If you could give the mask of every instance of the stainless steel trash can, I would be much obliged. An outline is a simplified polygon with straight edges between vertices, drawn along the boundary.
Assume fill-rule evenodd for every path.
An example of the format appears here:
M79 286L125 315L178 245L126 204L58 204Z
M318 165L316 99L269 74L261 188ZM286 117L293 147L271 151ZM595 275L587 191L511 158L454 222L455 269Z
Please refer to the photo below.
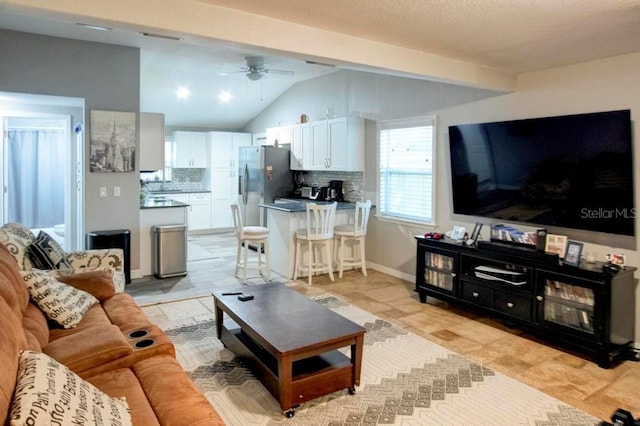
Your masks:
M187 274L187 225L160 225L152 227L154 252L153 255L153 272L156 277L163 278L179 276L183 276Z

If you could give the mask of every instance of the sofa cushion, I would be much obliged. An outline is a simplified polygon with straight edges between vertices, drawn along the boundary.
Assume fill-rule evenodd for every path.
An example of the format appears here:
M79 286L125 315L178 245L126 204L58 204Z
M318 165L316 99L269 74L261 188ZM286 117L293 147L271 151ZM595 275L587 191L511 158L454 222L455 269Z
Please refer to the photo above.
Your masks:
M0 393L0 425L7 424L6 420L8 416L10 404L16 383L16 373L18 369L18 363L19 351L27 346L25 335L22 331L19 320L13 313L5 301L0 296Z
M91 294L99 300L103 300L114 295L115 293L114 274L114 270L110 268L101 268L98 270L84 270L80 273L68 274L59 274L56 279L61 282L73 286L73 287Z
M44 352L66 366L73 371L79 374L83 372L125 357L134 351L125 337L116 326L110 325L94 329L84 329L60 339L51 342L44 348Z
M72 424L82 419L85 423L99 425L132 425L128 406L125 400L110 397L90 383L82 379L66 367L45 354L32 351L23 351L19 358L18 376L10 413L11 426L15 426L27 424L32 425Z
M186 426L191 425L224 425L224 423L208 401L186 374L175 358L168 356L156 356L141 361L133 365L132 369L142 386L147 397L154 409L156 415L162 425ZM166 389L171 389L170 393Z
M130 411L133 423L137 426L159 426L160 424L138 379L130 368L120 368L88 377L86 380L107 394L113 397L122 397L126 398ZM167 388L167 394L172 392Z
M22 319L22 325L26 335L28 332L37 342L37 346L29 345L30 349L41 351L49 342L49 330L46 318L40 309L32 303L29 303Z
M22 280L18 270L18 266L8 249L5 245L0 244L0 297L4 299L12 310L17 316L21 316L25 311L29 302L29 294Z
M77 326L71 329L65 329L61 327L57 328L49 328L50 338L50 342L86 329L94 329L113 325L99 303L91 307L85 314L82 320Z
M86 292L77 289L72 286L62 283L50 276L45 272L36 270L20 272L26 285L32 299L48 318L63 326L65 328L73 328L81 321L83 316L92 305L99 303L98 299Z
M0 243L4 244L7 247L17 263L20 270L29 270L33 268L30 258L27 253L27 247L32 243L35 238L30 229L19 223L9 223L0 227Z
M27 252L35 268L44 270L59 269L71 269L71 265L67 259L66 254L62 248L50 235L43 231L40 231L37 237L27 248Z

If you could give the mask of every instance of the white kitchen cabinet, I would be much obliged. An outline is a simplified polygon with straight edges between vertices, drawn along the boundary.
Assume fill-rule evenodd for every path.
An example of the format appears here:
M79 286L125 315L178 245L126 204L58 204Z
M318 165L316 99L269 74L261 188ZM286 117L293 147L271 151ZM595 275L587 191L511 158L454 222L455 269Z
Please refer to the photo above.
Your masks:
M189 217L189 230L194 230L211 229L211 210L212 206L210 193L191 193L189 199L190 206Z
M189 204L188 210L188 231L196 230L211 229L211 217L212 197L210 193L182 193L180 194L167 194L166 196L174 200Z
M293 125L292 128L292 138L290 156L290 170L305 170L305 166L309 163L308 149L305 149L303 140L302 135L302 125ZM307 155L305 158L305 153Z
M293 139L293 126L279 126L281 127L267 128L266 131L266 145L276 145L276 141L278 145L287 144L291 144Z
M209 132L209 137L211 149L211 207L211 228L231 228L233 225L230 207L231 204L237 202L238 182L238 169L239 147L252 145L252 135L248 133L226 132Z
M303 150L308 147L310 153L309 160L309 166L305 168L311 170L328 170L328 160L330 155L328 143L328 128L326 120L306 123L302 127Z
M302 170L349 171L364 171L364 120L359 118L339 118L335 119L306 123L301 126L301 138L303 165Z
M155 171L164 169L165 138L164 125L164 115L159 113L149 113L141 112L139 115L140 135L139 154L139 171Z
M173 168L208 168L209 153L207 143L207 134L204 132L176 131L173 134L174 162Z

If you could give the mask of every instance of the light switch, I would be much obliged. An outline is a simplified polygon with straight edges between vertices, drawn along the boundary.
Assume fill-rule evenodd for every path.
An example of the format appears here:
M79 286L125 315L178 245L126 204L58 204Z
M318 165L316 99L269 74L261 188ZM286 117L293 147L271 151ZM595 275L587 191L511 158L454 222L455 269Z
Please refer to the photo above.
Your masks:
M113 191L113 196L116 197L120 197L121 193L120 187L118 186L114 186Z
M99 197L102 198L106 198L107 196L107 187L100 187L99 190Z

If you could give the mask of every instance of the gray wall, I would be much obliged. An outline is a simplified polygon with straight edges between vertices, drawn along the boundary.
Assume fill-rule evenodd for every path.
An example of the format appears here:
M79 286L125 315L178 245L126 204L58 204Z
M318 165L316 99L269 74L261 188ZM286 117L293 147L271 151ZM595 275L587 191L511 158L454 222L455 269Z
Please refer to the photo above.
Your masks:
M139 173L90 173L88 166L90 123L90 113L92 109L139 112L140 73L138 49L8 31L0 30L0 91L40 94L84 98L85 102L85 231L112 229L130 229L132 233L131 268L137 270L139 263ZM99 189L102 185L107 187L109 196L105 198L99 198ZM113 198L113 186L121 186L121 197Z

